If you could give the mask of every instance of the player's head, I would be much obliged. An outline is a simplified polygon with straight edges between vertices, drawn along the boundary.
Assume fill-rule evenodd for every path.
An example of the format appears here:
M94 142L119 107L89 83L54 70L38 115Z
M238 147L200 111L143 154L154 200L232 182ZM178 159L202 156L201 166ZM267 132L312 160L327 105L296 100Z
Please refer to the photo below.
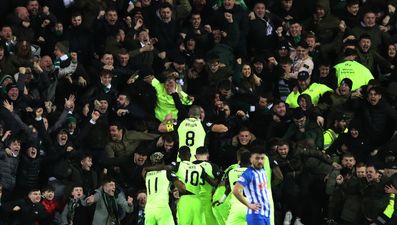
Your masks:
M209 159L209 154L208 149L202 146L203 147L198 147L196 150L196 154L195 156L197 160L199 160L208 161Z
M190 107L188 114L189 117L198 118L200 118L201 107L197 105L194 105Z
M190 149L188 146L183 146L179 148L179 157L180 157L182 161L189 161L191 156Z
M251 165L250 164L250 162L251 152L247 150L244 150L240 152L240 162L239 164L243 166Z
M265 152L263 147L259 146L253 146L250 150L251 153L250 160L251 163L254 168L259 169L263 168L264 164L265 156Z
M249 152L248 148L244 147L241 147L237 150L236 155L238 163L242 162L241 161L241 156L243 152L247 151Z

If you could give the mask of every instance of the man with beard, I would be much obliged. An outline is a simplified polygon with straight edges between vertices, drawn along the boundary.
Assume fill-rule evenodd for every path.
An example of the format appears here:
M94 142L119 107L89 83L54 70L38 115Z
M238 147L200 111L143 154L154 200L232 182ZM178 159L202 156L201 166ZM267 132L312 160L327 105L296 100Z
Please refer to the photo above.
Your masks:
M319 149L323 149L323 145L324 143L322 130L315 121L312 121L306 116L301 108L295 108L293 114L293 124L289 125L288 129L284 135L283 138L284 139L290 140L296 142L306 140L312 140L317 148Z
M233 193L237 200L239 201L247 207L247 225L270 225L270 218L273 213L271 208L272 200L269 195L270 189L267 172L264 169L265 158L266 156L262 147L256 147L251 149L251 156L250 158L251 166L248 167L237 181L233 189ZM244 193L246 196L245 198Z
M337 113L339 114L335 116L332 126L323 133L324 137L324 150L327 150L333 143L338 137L341 133L347 132L347 119L343 113Z
M119 94L116 100L116 106L113 110L112 115L111 115L113 119L118 121L122 124L124 124L127 130L130 130L134 128L134 125L136 121L142 120L146 117L145 112L140 106L131 102L131 98L128 94L124 93L119 93Z
M154 134L132 130L125 130L120 123L116 122L110 124L109 129L111 141L106 144L105 151L108 158L120 158L127 157L133 154L139 145L144 141L151 141L159 137L159 134Z
M276 137L281 138L287 130L292 121L291 114L289 111L288 105L283 101L279 99L273 102L272 110L273 112L272 120L268 126L268 128L266 134L266 140L270 140L272 138Z

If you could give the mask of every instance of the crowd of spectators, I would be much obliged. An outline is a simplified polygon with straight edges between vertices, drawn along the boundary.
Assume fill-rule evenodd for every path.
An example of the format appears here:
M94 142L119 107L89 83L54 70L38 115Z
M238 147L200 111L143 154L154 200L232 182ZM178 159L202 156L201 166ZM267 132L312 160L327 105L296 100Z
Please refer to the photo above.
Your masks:
M189 109L193 104L199 108L201 121L205 130L205 146L209 152L211 161L224 170L237 162L237 152L243 148L262 146L273 163L281 172L280 180L272 184L276 225L326 224L396 224L395 206L397 190L397 24L396 0L151 0L1 0L0 8L0 224L99 224L144 224L145 196L145 181L142 175L143 168L150 165L149 158L153 152L163 152L166 165L176 161L178 148L183 145L177 131L179 123L189 117ZM174 212L178 195L174 193L171 203ZM108 204L114 205L121 212L109 212ZM104 215L117 214L112 222Z

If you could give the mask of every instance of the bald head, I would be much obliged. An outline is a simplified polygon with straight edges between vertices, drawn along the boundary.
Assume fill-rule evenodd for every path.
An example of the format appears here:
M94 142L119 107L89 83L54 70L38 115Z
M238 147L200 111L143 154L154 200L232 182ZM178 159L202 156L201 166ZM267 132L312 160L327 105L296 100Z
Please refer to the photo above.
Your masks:
M43 56L40 60L40 67L45 71L51 71L52 69L53 64L52 61L51 57L47 55Z
M17 7L16 6L15 13L19 19L21 19L23 21L27 21L31 20L29 18L29 13L26 7L20 6L21 7Z
M201 107L197 105L194 105L190 107L188 114L189 117L200 118Z

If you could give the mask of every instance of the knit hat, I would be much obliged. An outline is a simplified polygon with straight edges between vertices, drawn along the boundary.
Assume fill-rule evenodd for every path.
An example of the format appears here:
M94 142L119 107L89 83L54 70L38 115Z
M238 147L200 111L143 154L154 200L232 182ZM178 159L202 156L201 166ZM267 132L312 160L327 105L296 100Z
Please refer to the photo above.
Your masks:
M347 78L345 78L341 80L343 81L340 82L340 86L344 84L346 84L350 89L351 91L353 83L351 79Z
M10 75L5 75L1 77L0 80L0 85L2 85L5 80L8 79L12 79L10 80L14 81L14 78Z
M68 116L66 120L68 124L71 123L77 123L77 119L73 116L72 115Z
M17 85L13 83L11 83L7 85L6 88L6 93L8 93L11 89L16 88L18 89Z
M68 41L59 41L61 42L57 42L55 45L55 47L59 49L60 51L64 53L68 53L69 51L69 45Z
M150 160L152 164L156 164L160 162L161 162L164 156L164 154L160 152L156 152L154 153L150 156Z

